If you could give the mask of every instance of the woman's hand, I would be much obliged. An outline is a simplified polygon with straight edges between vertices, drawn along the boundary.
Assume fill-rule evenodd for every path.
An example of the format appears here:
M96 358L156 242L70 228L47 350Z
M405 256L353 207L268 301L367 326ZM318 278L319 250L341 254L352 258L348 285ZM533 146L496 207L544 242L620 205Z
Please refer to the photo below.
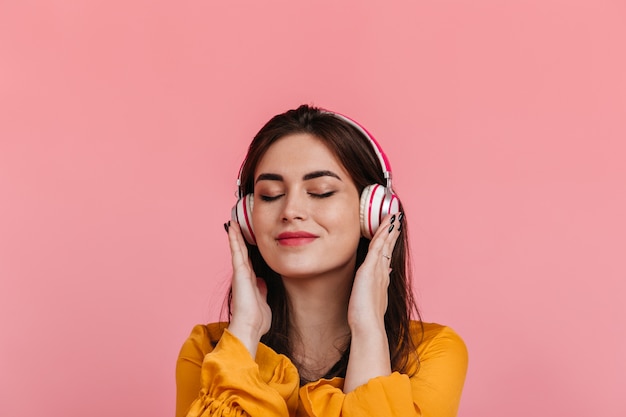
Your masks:
M258 344L262 335L269 330L271 322L271 310L266 301L267 291L266 284L261 278L257 278L250 261L246 245L239 226L234 222L224 224L228 234L233 268L231 310L232 315L228 330L244 344L254 359Z
M366 258L356 273L348 307L348 321L352 335L349 359L343 391L347 393L364 384L371 378L389 375L391 371L390 355L384 319L388 303L388 292L391 259L396 242L400 234L402 222L402 214L396 213L385 218L371 240Z
M363 328L371 328L375 326L384 329L384 316L387 308L388 300L387 292L391 270L390 266L394 248L400 233L402 222L402 213L396 213L386 217L371 240L366 258L356 272L348 308L348 321L352 331Z

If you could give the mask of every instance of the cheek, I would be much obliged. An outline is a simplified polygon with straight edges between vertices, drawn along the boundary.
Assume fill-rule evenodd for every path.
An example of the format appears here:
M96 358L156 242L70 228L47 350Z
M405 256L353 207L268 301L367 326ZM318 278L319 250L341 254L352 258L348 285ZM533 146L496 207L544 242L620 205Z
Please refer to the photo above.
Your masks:
M258 230L263 230L267 229L268 225L273 217L271 210L272 205L264 204L261 202L254 202L251 219L253 224L253 228L256 234Z
M355 239L359 239L361 234L360 231L360 223L359 200L352 198L339 209L333 210L329 213L332 218L332 223L336 229L340 230L347 240Z

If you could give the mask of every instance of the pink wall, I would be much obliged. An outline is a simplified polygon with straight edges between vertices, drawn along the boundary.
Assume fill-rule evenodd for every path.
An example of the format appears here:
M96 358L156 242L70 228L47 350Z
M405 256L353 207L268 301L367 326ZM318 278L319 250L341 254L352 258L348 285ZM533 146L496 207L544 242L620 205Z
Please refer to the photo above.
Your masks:
M575 416L624 417L623 391L626 386L626 309L624 301L626 276L626 145L626 3L616 1L426 1L364 6L362 1L240 1L236 2L127 0L79 2L30 0L0 2L0 415L46 414L52 416L172 416L174 401L174 366L179 347L194 324L216 318L229 274L227 246L222 226L234 201L235 176L249 139L270 116L306 101L338 110L361 121L376 135L389 155L410 222L419 297L425 319L450 324L466 339L470 353L470 367L460 413L462 417Z

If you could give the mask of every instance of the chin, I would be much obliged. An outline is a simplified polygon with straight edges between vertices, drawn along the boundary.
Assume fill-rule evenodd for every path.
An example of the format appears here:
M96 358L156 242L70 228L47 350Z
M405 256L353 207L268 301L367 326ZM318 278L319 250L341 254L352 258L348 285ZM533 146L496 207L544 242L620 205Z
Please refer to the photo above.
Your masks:
M305 279L314 277L324 273L324 271L319 269L299 267L296 268L283 265L282 265L275 267L277 268L272 267L273 270L278 273L281 277L285 277L297 279Z
M304 264L300 263L296 265L282 263L279 265L269 266L283 278L299 279L302 280L322 277L323 275L335 273L344 271L352 273L354 269L354 262L352 258L346 262L339 262L335 264L322 265L318 262L313 262Z

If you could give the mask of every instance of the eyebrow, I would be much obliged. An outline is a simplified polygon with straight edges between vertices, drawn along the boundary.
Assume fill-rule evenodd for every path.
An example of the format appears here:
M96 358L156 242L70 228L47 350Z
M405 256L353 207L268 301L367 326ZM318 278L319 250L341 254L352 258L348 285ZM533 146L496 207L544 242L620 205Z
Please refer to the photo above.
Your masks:
M331 171L327 170L321 170L305 174L302 178L305 181L313 179L327 176L335 178L341 181L341 178L335 173ZM257 178L255 182L256 183L263 180L278 181L285 181L282 175L271 173L261 173Z

